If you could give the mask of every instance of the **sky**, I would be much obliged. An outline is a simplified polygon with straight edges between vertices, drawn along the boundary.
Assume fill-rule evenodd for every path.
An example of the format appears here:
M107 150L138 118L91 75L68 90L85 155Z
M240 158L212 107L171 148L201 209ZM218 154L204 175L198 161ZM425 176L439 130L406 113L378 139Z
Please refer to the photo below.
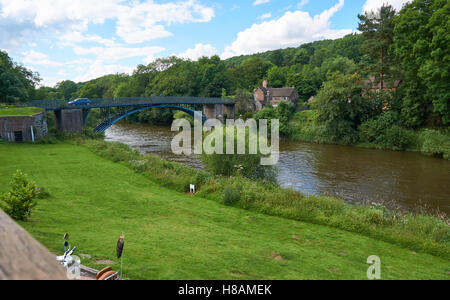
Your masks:
M76 82L84 82L104 75L118 73L130 73L140 64L148 64L156 59L173 55L193 60L203 56L219 55L223 59L238 55L249 54L290 47L297 47L302 44L318 40L339 38L357 31L358 14L376 9L384 3L388 3L398 10L409 0L229 0L222 1L208 0L104 0L100 1L86 0L0 0L0 49L7 52L15 61L40 74L44 86L52 86L63 80L72 80Z

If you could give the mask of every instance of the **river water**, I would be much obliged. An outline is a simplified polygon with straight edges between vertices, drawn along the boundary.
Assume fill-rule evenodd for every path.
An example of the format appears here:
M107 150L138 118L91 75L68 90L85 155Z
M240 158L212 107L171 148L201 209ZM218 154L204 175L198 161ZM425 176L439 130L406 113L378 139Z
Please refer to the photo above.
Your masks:
M364 201L389 203L409 209L424 207L431 211L437 209L449 215L450 211L450 161L408 152L396 152L335 145L325 145L288 141L280 141L279 181L282 186L289 187L309 195L332 195L353 203L358 203ZM185 164L199 169L203 168L201 160L193 155L188 157L174 155L171 150L171 141L176 132L171 132L169 127L129 124L117 124L106 131L106 140L121 142L127 144L143 153L151 153L168 160Z

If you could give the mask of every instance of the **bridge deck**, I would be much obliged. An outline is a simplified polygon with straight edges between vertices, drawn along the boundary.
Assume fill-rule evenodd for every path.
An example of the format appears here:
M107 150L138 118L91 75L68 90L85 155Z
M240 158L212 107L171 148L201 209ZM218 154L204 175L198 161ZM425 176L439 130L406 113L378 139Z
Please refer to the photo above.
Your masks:
M179 97L157 96L151 96L149 97L119 98L111 98L89 99L90 104L82 105L70 105L64 100L35 100L28 102L28 106L40 107L49 110L74 109L88 109L97 108L120 107L125 107L148 106L167 104L168 105L204 105L221 104L232 105L236 103L234 99L215 98L197 97Z

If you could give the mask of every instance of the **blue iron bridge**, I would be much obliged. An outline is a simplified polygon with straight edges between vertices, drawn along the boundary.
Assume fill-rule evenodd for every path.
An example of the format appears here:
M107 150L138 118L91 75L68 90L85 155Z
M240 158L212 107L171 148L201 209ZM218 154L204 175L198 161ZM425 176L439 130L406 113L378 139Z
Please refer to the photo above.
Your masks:
M86 126L87 121L91 109L100 109L105 111L106 116L102 122L95 127L94 132L103 132L116 123L126 117L133 114L144 110L156 108L165 108L179 110L187 113L194 117L197 111L202 111L202 120L204 121L209 118L216 117L216 107L221 106L232 107L232 113L234 114L235 99L218 98L192 97L148 96L150 97L115 98L109 98L89 99L89 103L77 104L70 105L66 100L34 100L27 103L28 106L40 107L48 111L54 111L60 128L64 128L63 123L60 112L64 110L81 110L83 113L83 126ZM115 114L111 116L111 109L116 109ZM70 127L65 129L71 131ZM71 124L74 122L67 122Z

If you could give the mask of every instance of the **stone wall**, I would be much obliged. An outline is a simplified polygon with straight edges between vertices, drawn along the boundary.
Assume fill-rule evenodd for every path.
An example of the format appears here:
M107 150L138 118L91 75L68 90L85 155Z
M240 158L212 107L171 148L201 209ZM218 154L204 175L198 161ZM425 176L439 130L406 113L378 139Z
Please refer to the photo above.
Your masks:
M34 119L32 125L35 131L35 138L40 139L47 136L48 134L48 128L46 116L45 112L42 113L35 116L34 115Z
M73 133L76 132L81 133L83 129L84 122L83 121L83 113L82 109L73 109L71 110L67 109L65 110L56 111L55 113L57 129L60 131Z
M6 141L13 142L18 142L17 138L21 135L22 137L22 141L33 141L33 134L35 140L37 140L48 135L48 130L45 111L34 116L18 117L0 117L0 138Z

